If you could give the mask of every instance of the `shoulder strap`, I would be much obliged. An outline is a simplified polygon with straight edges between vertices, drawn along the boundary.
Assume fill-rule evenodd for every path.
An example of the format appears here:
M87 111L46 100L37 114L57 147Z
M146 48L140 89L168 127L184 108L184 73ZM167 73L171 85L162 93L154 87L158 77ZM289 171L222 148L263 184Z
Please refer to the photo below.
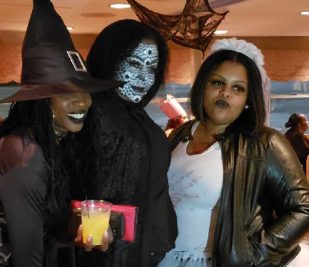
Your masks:
M191 120L178 127L172 131L168 138L169 139L170 147L171 152L178 144L181 141L185 142L188 141L193 138L191 134L191 130L192 126L196 121L197 120Z

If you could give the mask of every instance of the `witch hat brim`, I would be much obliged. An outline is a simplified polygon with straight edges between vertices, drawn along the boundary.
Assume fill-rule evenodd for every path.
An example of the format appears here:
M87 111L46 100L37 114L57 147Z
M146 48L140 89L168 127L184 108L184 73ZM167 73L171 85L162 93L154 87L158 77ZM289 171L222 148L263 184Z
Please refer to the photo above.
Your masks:
M6 101L2 101L10 97L20 91L21 87L22 87L21 84L18 83L14 81L9 81L11 82L4 83L0 83L0 103L6 103Z
M76 83L69 82L61 84L39 85L22 85L13 81L12 82L0 84L0 103L6 103L22 101L29 100L37 100L64 94L78 93L85 92L83 89L79 89L83 86L84 81L77 81L79 87L76 86ZM109 85L109 81L104 81L107 87L114 86L114 81ZM94 89L90 92L96 92L95 90L101 91L101 89L96 89L99 87L93 87ZM102 86L102 81L98 81L98 86ZM88 82L87 84L84 86L88 86Z
M48 98L55 95L64 94L75 92L95 92L102 91L118 87L121 83L114 81L109 81L99 80L91 77L86 68L85 63L79 52L75 49L70 35L62 19L56 12L50 0L34 0L32 13L29 21L22 48L22 65L21 84L7 87L7 91L11 90L12 94L1 100L0 101L2 103Z

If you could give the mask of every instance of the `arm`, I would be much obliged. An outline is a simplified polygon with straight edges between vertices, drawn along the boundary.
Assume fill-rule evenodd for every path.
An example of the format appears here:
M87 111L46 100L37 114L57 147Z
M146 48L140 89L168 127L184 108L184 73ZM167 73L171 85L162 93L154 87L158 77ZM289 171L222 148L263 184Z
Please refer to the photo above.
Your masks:
M279 134L273 134L271 138L267 161L268 166L266 172L266 187L274 200L275 210L278 217L273 224L266 229L264 237L266 246L284 255L290 252L298 243L300 239L309 229L309 191L305 176L298 159L295 153L285 139Z
M309 154L309 144L306 138L303 133L297 132L299 133L295 133L290 139L290 142L297 155L300 160L302 164L305 164L306 159L308 154Z
M12 250L13 263L15 267L42 267L43 265L44 250L43 239L43 211L46 188L45 180L40 177L41 174L30 168L26 167L16 167L7 172L0 180L0 194L1 200L6 216L10 241L10 246Z
M152 256L150 260L150 266L157 266L160 261L162 260L166 253L174 247L174 242L177 236L177 230L176 215L171 200L169 196L168 187L168 181L166 176L161 175L161 179L153 182L151 186L151 191L149 195L152 201L151 210L152 223L153 227L151 234L152 236L150 237L155 245L151 249Z

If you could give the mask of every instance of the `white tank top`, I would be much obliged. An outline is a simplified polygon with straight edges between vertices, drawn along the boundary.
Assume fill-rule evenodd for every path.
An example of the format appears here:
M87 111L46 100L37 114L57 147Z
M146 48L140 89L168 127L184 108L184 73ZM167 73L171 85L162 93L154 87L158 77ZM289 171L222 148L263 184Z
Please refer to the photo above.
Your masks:
M204 252L207 243L212 209L218 201L221 192L223 177L223 170L221 153L221 149L218 142L215 143L201 154L191 155L187 154L186 149L189 142L184 143L180 142L173 152L170 168L168 172L169 188L169 193L176 211L178 228L178 235L175 244L175 251L195 251ZM192 135L198 125L198 121L192 128Z

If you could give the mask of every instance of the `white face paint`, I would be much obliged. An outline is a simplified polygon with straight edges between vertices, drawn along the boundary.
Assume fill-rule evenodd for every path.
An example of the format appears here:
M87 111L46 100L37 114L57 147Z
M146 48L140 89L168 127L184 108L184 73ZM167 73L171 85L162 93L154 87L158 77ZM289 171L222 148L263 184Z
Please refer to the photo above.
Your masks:
M158 49L156 44L150 44L140 43L132 52L129 56L121 61L118 67L114 76L114 79L125 82L125 84L117 89L117 92L119 96L126 100L136 103L140 102L155 82L155 71L158 66Z

